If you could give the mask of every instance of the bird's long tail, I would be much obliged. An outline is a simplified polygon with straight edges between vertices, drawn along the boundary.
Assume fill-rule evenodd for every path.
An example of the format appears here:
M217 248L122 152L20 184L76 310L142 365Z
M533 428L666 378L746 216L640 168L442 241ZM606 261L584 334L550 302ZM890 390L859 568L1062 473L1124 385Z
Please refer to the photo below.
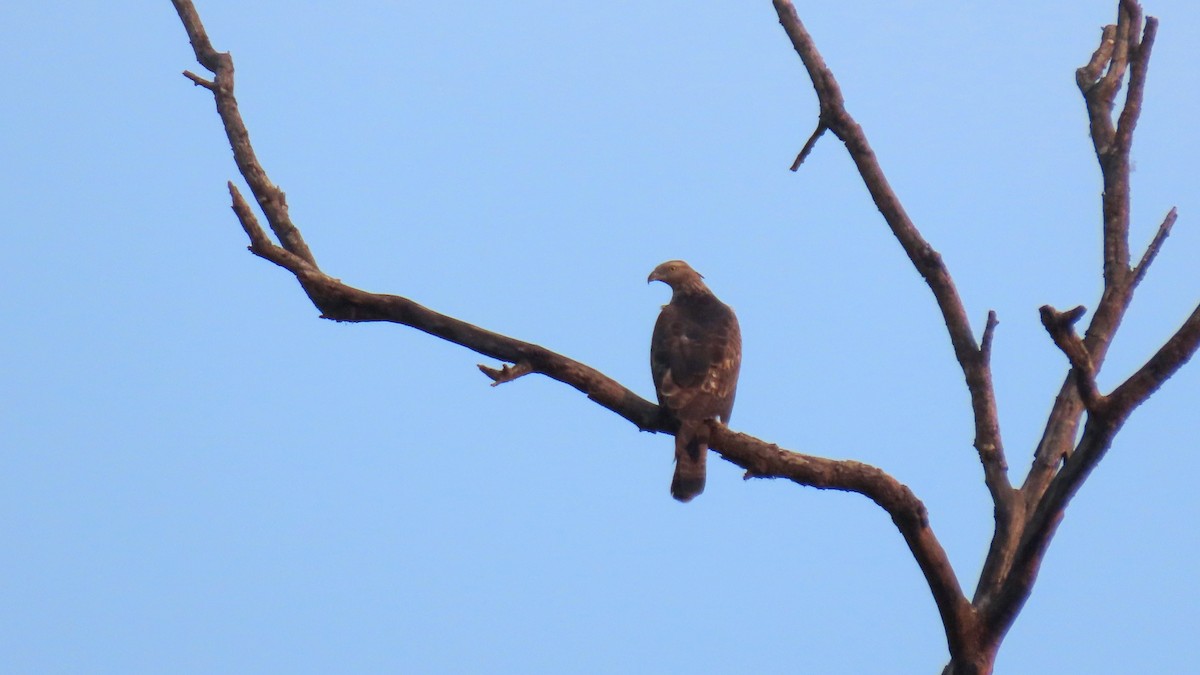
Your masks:
M706 462L708 447L709 428L706 422L702 421L683 422L675 438L675 452L676 464L670 490L673 497L682 502L687 502L704 491L706 476Z

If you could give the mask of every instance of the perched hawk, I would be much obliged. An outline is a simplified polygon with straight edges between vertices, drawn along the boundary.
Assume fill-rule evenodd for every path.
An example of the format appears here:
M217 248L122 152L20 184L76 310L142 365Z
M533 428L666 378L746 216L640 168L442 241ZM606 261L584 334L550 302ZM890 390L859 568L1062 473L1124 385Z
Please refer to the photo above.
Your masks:
M709 429L705 421L716 417L728 424L734 401L741 358L741 339L739 326L733 311L716 297L702 281L702 276L682 260L663 262L649 275L648 282L663 281L673 289L670 304L664 305L654 328L651 345L651 368L660 406L677 420L680 426L675 438L676 465L670 493L675 499L686 502L702 492L705 484Z

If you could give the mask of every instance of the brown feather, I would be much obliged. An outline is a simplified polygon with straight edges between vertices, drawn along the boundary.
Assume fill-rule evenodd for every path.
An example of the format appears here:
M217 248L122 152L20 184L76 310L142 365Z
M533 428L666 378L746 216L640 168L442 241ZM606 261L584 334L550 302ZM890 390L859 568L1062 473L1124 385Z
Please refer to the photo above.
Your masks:
M670 490L673 497L682 502L687 502L704 491L706 479L706 466L708 427L705 422L683 421L675 438L675 455L676 463Z
M701 276L681 261L670 261L657 267L648 279L665 281L673 290L671 302L663 307L655 326L651 343L651 368L660 406L681 425L676 437L676 470L671 492L676 499L686 502L704 489L708 431L706 420L716 418L728 424L734 402L741 358L741 337L736 315L705 286Z

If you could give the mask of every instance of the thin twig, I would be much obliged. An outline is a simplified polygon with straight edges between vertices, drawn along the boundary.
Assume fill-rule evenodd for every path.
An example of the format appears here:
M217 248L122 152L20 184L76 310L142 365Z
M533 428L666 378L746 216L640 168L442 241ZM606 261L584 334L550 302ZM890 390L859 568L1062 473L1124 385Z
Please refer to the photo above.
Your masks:
M227 184L232 200L232 208L251 242L251 251L263 251L270 248L274 245L259 224L249 204L233 182L229 180Z
M1088 63L1076 70L1076 82L1081 91L1085 93L1099 82L1105 68L1111 59L1116 39L1116 25L1107 25L1102 30L1102 37L1099 45L1090 58Z
M1132 284L1136 287L1143 279L1150 266L1153 262L1171 231L1177 219L1177 209L1172 207L1160 225L1154 237L1134 270Z
M532 366L527 362L522 362L512 365L504 363L500 369L492 368L483 364L478 364L478 369L493 380L491 386L495 387L501 384L510 382L527 374L534 372Z
M995 330L999 322L995 310L989 310L983 333L980 344L980 351L981 359L985 365L990 366L992 346Z
M820 137L830 128L822 121L818 123L816 128L797 156L790 168L792 172L796 172L814 148Z
M211 91L215 90L215 86L214 82L203 78L187 70L183 71L183 75L197 85L205 88Z
M1059 312L1047 304L1039 309L1041 321L1055 343L1066 355L1075 372L1075 382L1085 406L1088 410L1093 411L1105 402L1103 396L1099 393L1095 379L1095 367L1082 339L1075 333L1074 326L1087 310L1082 306L1078 306L1066 312Z
M1129 17L1130 33L1128 44L1129 58L1131 62L1129 68L1129 83L1126 96L1126 102L1117 121L1116 145L1126 152L1131 148L1133 135L1140 115L1147 78L1149 61L1157 33L1158 21L1155 17L1146 17L1144 27L1139 34L1142 17L1141 8L1134 2L1123 2L1121 6L1130 8L1126 12Z

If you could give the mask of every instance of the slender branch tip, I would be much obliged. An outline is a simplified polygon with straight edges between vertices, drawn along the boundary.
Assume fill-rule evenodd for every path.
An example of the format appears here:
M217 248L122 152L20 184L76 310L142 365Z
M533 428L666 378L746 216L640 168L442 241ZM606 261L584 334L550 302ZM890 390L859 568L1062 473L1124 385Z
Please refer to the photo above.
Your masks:
M1172 207L1163 220L1139 262L1133 270L1133 279L1132 284L1135 286L1140 283L1159 252L1170 233L1177 219L1177 207Z
M211 91L215 90L215 83L185 69L182 74L196 85L207 89Z
M985 368L990 367L992 348L995 330L999 322L997 317L997 313L993 310L989 310L983 334L981 338L979 349L982 363Z
M816 128L799 153L790 168L791 172L796 172L815 147L818 140L829 128L823 119L818 124Z
M477 368L494 381L489 385L494 387L504 383L510 382L534 371L532 367L528 362L519 362L513 365L507 364L503 364L500 369L495 369L482 364L477 364Z

